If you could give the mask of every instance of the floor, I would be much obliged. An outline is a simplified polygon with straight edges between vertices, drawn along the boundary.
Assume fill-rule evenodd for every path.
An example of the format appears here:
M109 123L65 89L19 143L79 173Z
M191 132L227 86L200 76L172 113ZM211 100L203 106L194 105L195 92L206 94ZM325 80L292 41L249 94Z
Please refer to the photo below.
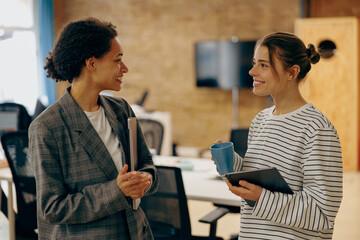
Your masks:
M360 172L355 173L351 172L346 172L344 175L344 196L335 224L335 228L333 238L335 240L356 240L360 239ZM211 203L189 200L189 207L193 234L206 236L209 232L209 225L197 221L211 211L214 207ZM218 223L217 234L225 239L229 239L233 235L239 233L240 219L240 214L228 214L221 218ZM8 239L8 222L4 215L0 211L0 239Z
M360 239L360 172L346 172L344 175L344 197L337 217L335 222L335 226L333 240L356 240ZM209 232L209 226L206 224L198 222L198 220L209 212L215 207L210 203L195 201L189 200L189 208L193 234L206 236ZM225 239L229 239L231 235L239 233L240 219L240 214L228 214L221 218L218 223L217 234Z

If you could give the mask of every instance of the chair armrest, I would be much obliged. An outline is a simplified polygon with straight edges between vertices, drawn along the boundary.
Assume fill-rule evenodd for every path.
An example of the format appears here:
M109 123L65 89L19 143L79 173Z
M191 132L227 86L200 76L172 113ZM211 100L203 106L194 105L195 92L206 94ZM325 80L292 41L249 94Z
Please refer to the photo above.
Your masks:
M218 207L225 208L229 209L230 213L236 213L236 214L240 213L240 206L232 206L228 205L220 204L213 203L214 206Z
M199 222L212 224L217 222L220 218L229 212L230 212L229 209L221 207L218 207L218 208L209 213L205 216L200 219Z

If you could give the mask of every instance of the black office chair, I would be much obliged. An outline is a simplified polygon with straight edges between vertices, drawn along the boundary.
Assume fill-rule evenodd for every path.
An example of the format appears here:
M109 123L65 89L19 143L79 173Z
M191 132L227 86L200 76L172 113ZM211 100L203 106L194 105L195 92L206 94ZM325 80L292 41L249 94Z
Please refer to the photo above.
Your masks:
M138 119L140 126L145 138L145 142L146 142L148 148L152 148L155 149L157 154L160 155L163 140L164 132L164 126L158 121L151 119Z
M216 232L217 220L227 213L230 210L223 208L217 208L198 221L210 224L210 231L209 236L205 237L195 236L191 236L191 226L188 207L180 168L175 167L157 166L159 178L159 187L156 194L149 196L143 197L141 201L141 206L146 215L151 227L155 240L160 239L174 239L179 240L202 239L223 239L215 236Z
M31 164L28 157L28 132L24 130L20 131L4 133L1 137L1 142L13 177L13 181L15 185L17 205L18 212L15 217L16 221L16 236L26 237L26 239L37 239L37 235L34 230L37 229L36 195L36 190L35 179Z
M234 151L240 155L242 157L244 157L247 150L247 146L248 136L249 129L232 129L231 132L230 137L230 141L233 142L234 146Z
M29 114L24 106L20 104L11 102L3 102L5 103L0 103L0 111L5 111L9 110L12 111L15 109L19 110L18 111L18 130L28 130L29 127L32 121L32 117Z

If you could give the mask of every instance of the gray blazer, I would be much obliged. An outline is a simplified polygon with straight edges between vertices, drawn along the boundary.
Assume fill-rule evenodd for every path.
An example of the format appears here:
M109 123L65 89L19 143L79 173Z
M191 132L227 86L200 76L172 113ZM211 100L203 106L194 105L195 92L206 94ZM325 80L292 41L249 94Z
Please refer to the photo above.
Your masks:
M132 211L131 200L123 195L116 182L118 171L111 157L101 139L83 111L77 104L69 93L69 87L64 95L34 120L29 129L29 149L33 168L35 173L37 198L39 239L131 239L135 240L153 239L148 222L141 208ZM125 154L125 163L129 163L130 158L128 137L127 118L135 115L126 100L99 95L99 103L103 108L113 130L123 146ZM153 178L153 183L146 195L156 192L158 185L157 171L153 164L151 155L146 146L142 132L138 126L137 142L138 146L138 170L149 172Z

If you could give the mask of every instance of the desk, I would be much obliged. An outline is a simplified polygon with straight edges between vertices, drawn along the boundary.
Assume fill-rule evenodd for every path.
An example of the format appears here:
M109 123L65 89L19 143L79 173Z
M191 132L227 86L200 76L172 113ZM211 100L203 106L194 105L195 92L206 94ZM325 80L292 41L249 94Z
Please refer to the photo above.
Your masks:
M194 158L174 157L170 156L154 156L154 165L175 166L179 166L191 163L193 166L193 170L182 170L182 174L184 185L186 195L189 200L197 200L211 202L218 204L226 205L231 206L240 206L240 198L229 191L227 185L224 180L220 179L218 174L216 170L216 167L210 159Z
M10 169L11 168L0 168L0 181L7 181L8 191L7 204L8 202L8 210L9 228L9 232L10 240L15 240L15 217L13 205L13 186L12 188L13 182L12 175ZM1 189L1 184L0 187ZM1 195L0 198L1 200Z

